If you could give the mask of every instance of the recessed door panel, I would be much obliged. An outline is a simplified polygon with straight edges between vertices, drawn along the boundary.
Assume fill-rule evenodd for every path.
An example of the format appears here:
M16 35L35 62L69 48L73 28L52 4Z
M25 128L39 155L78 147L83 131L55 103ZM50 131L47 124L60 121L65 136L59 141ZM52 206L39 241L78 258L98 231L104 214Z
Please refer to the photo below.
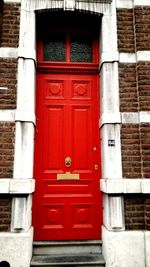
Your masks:
M101 196L99 188L100 170L100 156L99 117L98 75L52 74L37 74L37 108L36 108L37 122L35 140L35 155L34 174L36 181L36 188L34 196L33 212L34 238L37 240L68 240L91 239L100 239L101 215Z
M43 151L44 149L43 158L43 165L44 163L43 169L44 173L48 173L51 171L61 171L62 163L63 141L63 127L64 107L62 106L56 106L58 105L50 106L46 106L48 105L44 106L44 110L43 117L44 115L43 132Z
M92 142L91 137L92 139L91 133L92 129L91 128L90 117L91 119L91 106L76 106L74 107L73 108L73 151L74 165L74 169L77 171L81 170L87 172L91 171L92 167L91 157L92 151Z

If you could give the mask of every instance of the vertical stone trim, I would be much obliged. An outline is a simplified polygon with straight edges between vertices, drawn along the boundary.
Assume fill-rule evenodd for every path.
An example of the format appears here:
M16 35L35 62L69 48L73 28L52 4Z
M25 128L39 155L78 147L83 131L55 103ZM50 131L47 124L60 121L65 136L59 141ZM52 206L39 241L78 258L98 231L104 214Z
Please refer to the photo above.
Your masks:
M115 1L113 1L102 18L101 39L101 58L102 58L100 75L101 77L100 83L101 81L101 120L103 123L101 126L101 143L102 173L102 179L115 179L122 178L122 169L120 135L120 126L119 115L119 89L118 66L118 60L117 31L116 10ZM112 230L116 229L120 230L124 230L124 217L123 200L121 196L110 196L104 193L103 198L104 211L103 216L103 222L105 226L108 230ZM110 116L116 118L115 123L106 121L105 122L105 118ZM109 140L113 140L115 145L113 146L109 146ZM112 212L115 208L116 213ZM109 28L109 34L107 33Z
M119 94L118 71L118 59L116 55L118 51L117 44L117 31L116 12L115 1L113 1L106 13L102 18L101 41L101 52L102 58L105 53L105 61L102 62L100 76L101 74L101 100L100 98L101 104L101 118L106 114L111 114L112 117L115 113L119 115ZM121 156L120 135L120 124L114 123L110 124L103 122L105 123L101 126L102 146L102 178L111 178L109 179L117 178L121 178L122 176ZM111 140L115 140L115 146L109 148L108 141ZM113 63L110 59L110 55L114 55ZM110 29L110 33L109 35L106 29ZM115 165L117 160L117 166Z
M21 13L20 32L19 48L18 71L18 86L16 118L16 131L15 148L14 171L14 179L29 179L33 178L33 164L34 146L34 142L35 108L35 12L30 12L24 8L22 3ZM12 218L11 231L28 231L31 226L31 207L32 199L30 195L28 197L24 197L20 198L18 197L13 199L12 212Z

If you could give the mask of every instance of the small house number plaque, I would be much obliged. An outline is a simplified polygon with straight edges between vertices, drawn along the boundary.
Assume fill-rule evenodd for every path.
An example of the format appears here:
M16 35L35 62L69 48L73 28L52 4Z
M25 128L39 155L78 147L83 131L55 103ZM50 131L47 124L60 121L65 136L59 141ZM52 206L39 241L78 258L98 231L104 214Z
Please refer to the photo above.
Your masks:
M115 146L115 140L113 139L109 139L108 142L108 146Z

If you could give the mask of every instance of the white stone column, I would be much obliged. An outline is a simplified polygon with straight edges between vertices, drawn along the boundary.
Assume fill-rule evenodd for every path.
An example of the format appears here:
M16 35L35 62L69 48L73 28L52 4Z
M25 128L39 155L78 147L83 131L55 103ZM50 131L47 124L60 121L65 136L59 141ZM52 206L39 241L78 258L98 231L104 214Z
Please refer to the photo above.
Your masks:
M117 34L116 11L116 1L114 0L112 2L104 13L102 19L101 37L100 48L101 51L100 56L100 81L101 87L100 96L100 104L101 114L100 118L101 140L101 147L102 169L102 179L121 179L122 177L121 147L120 138L120 128L121 118L119 110L119 90L118 67L119 55L117 45ZM103 194L103 207L104 205L103 223L108 230L124 230L124 217L123 200L121 196L117 195L113 195Z
M24 3L22 3L21 10L20 35L18 53L18 75L17 98L17 108L15 116L16 126L15 147L14 168L13 179L33 179L33 167L34 145L34 139L35 117L35 66L36 62L35 41L35 13L31 11L25 9ZM27 195L22 195L22 197L14 197L12 204L12 215L11 232L28 231L31 226L31 214L32 200L31 193Z

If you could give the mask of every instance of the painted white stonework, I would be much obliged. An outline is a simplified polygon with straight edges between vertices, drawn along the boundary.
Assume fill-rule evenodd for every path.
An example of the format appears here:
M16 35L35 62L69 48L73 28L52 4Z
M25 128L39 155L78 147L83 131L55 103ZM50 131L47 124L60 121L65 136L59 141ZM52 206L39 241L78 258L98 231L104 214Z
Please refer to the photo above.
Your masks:
M142 111L138 112L125 112L121 113L121 120L122 124L126 124L127 123L131 124L144 123L150 123L150 112L148 111Z
M119 123L120 125L121 121L121 113L119 112L117 113L102 113L100 120L100 128L105 124L114 124Z
M150 245L149 240L150 242L149 234L146 239L145 237L147 232L143 231L110 231L108 230L104 227L102 227L103 250L103 254L106 260L106 267L150 267L149 262L149 257L148 253L145 256L145 247L147 252L148 252L149 246Z
M116 7L119 8L129 8L127 9L133 8L133 0L116 0Z
M123 199L119 196L109 196L110 206L110 223L111 229L120 229L124 230L124 216Z
M14 197L13 200L12 207L13 205L11 220L11 231L14 232L26 232L30 229L31 225L32 217L32 196L31 194L26 197Z
M67 10L74 10L75 8L75 0L64 0L64 9Z
M0 179L0 193L3 194L7 194L9 192L10 184L10 179Z
M145 267L150 267L150 231L146 231L144 232L145 236Z
M137 6L150 6L150 0L141 0L143 1L139 0L134 0L134 5Z
M134 7L135 6L150 6L150 0L116 0L116 7L119 8L128 8L130 9Z
M101 138L102 142L101 146L102 162L102 178L109 179L116 179L122 178L122 172L121 159L121 155L120 150L121 152L120 135L120 125L118 124L106 124L102 127L101 132ZM109 146L109 140L114 140L115 144L114 146Z
M3 178L5 179L0 179L0 194L6 193L7 194L29 194L34 192L35 188L35 180L33 179L9 179Z
M139 61L148 61L149 63L150 59L150 51L138 51L135 53L119 53L119 62L122 63L135 63Z
M15 110L0 110L0 121L5 121L14 122L15 120Z
M119 53L119 62L122 63L136 63L137 60L136 53Z
M27 110L16 110L15 115L15 121L30 122L34 124L35 126L36 120L35 113L33 111Z
M133 123L134 124L139 123L139 113L137 112L125 112L121 113L121 118L122 124L126 124L127 123L132 124Z
M21 0L4 0L4 2L5 2L8 3L6 2L17 3L21 3Z
M141 111L139 114L139 122L142 123L142 122L145 123L149 123L150 121L150 112L145 111Z
M30 230L28 232L24 233L0 233L0 261L8 261L11 267L29 267L32 254L32 246L33 230L31 227Z
M18 49L16 48L10 48L4 47L6 48L1 47L0 50L0 58L17 58L18 56Z
M137 51L136 55L137 59L137 61L150 61L150 51Z
M125 178L127 179L101 179L100 184L101 191L107 194L135 194L133 193L140 194L146 194L150 192L150 179L129 179Z
M33 178L33 159L34 141L33 143L34 135L34 127L33 123L27 122L18 122L17 120L16 124L16 128L15 145L15 150L14 167L14 171L13 175L15 179L21 179L19 178L25 179L29 179Z
M103 63L101 70L101 81L100 79L101 85L101 117L103 113L119 113L119 94L118 75L118 63Z
M111 52L102 52L101 54L100 63L101 65L106 62L118 62L119 60L119 52L113 52L115 51Z
M119 196L114 196L106 194L103 194L103 224L105 227L111 231L115 230L122 231L125 229L124 218L124 209L123 198Z

